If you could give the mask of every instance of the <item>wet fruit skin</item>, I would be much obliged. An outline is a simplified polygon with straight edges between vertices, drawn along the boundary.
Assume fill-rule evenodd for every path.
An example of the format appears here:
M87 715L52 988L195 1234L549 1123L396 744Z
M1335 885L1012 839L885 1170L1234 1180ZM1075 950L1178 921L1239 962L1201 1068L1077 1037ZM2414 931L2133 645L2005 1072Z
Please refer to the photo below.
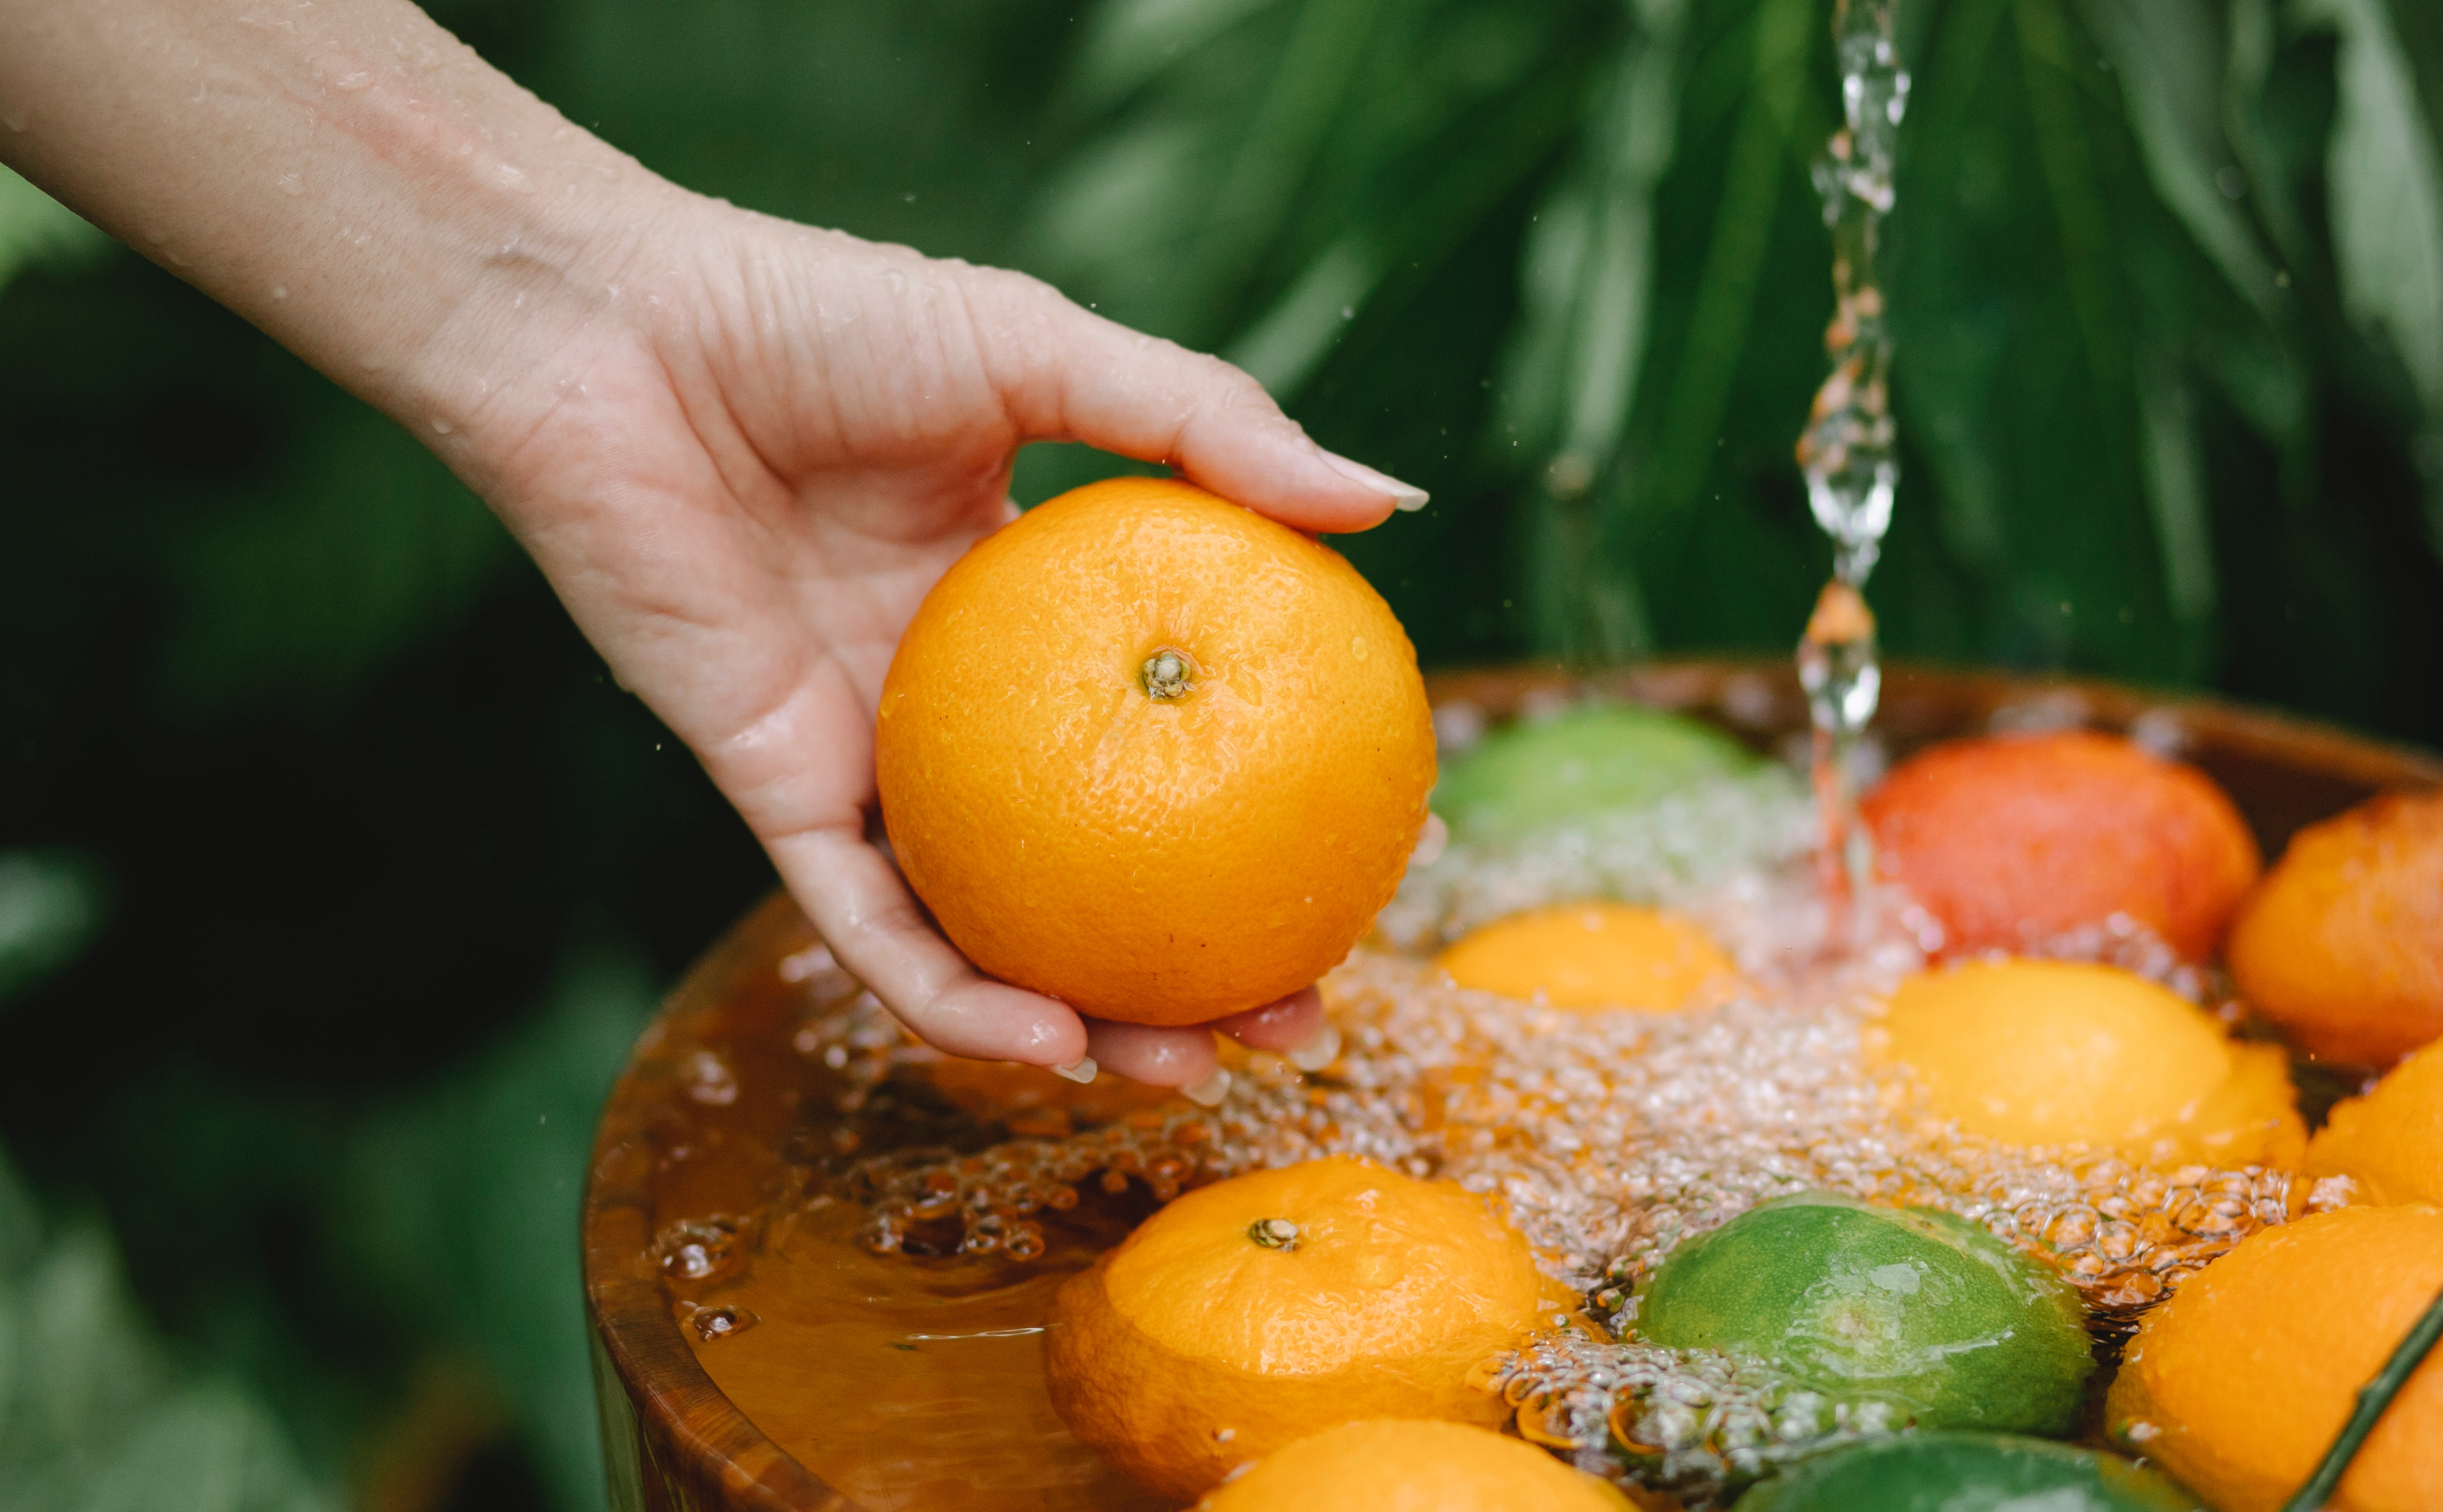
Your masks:
M1281 1448L1198 1503L1198 1512L1630 1512L1632 1504L1622 1492L1596 1477L1570 1467L1544 1451L1487 1429L1441 1421L1378 1419L1344 1424Z
M1436 962L1460 986L1567 1009L1618 1008L1665 1012L1717 1003L1736 994L1741 986L1735 963L1701 930L1682 918L1653 909L1617 903L1587 902L1536 910L1495 921L1472 932L1442 954Z
M2309 1176L2349 1175L2358 1183L2360 1199L2379 1205L2414 1203L2443 1204L2443 1045L2434 1045L2413 1056L2386 1075L2369 1094L2339 1102L2308 1146L2305 1168Z
M1311 984L1340 961L1395 891L1424 826L1435 768L1431 719L1410 643L1380 595L1341 556L1309 537L1181 482L1125 478L1087 486L1038 506L979 543L933 587L902 638L882 689L873 753L882 811L898 864L952 942L983 971L1100 1017L1152 1024L1196 1024L1269 1003Z
M1647 708L1586 702L1543 719L1526 720L1497 730L1448 766L1434 792L1434 807L1463 839L1496 839L1524 834L1597 812L1649 804L1707 776L1741 771L1755 765L1755 758L1735 740L1702 723Z
M1835 1399L1875 1398L1899 1405L1920 1426L2063 1434L2074 1428L2092 1359L2076 1295L2058 1277L1973 1224L1929 1210L1879 1208L1835 1193L1810 1193L1771 1201L1681 1244L1644 1292L1636 1327L1647 1340L1672 1347L1709 1348L1757 1355Z
M1912 975L1894 993L1883 1019L1866 1029L1868 1056L1907 1066L1934 1111L1973 1134L2027 1146L2083 1144L2112 1148L2132 1158L2173 1164L2198 1159L2221 1166L2297 1164L2306 1139L2279 1047L2232 1042L2207 1013L2171 992L2128 972L2094 964L2027 960L1971 961Z
M2205 1512L2200 1503L2151 1469L2092 1450L2034 1439L1981 1434L1936 1432L1902 1435L1811 1458L1751 1491L1737 1503L1737 1512Z
M2201 772L2157 758L2125 739L2084 731L1956 740L1932 747L1897 767L1861 806L1875 841L1879 869L1904 884L1944 925L1947 950L1957 953L2017 948L2122 913L2152 929L2190 960L2210 956L2233 909L2262 869L2256 843L2228 797Z
M2344 1423L2358 1392L2376 1373L2443 1284L2443 1208L2344 1208L2261 1230L2196 1274L2145 1320L2128 1347L2105 1407L2111 1430L2206 1497L2222 1512L2274 1512L2306 1478ZM2414 1374L2360 1449L2330 1506L2337 1512L2431 1512L2443 1505L2443 1354L2435 1354Z
M2244 995L2301 1046L2320 1058L2359 1065L2380 1066L2443 1036L2443 793L2381 796L2295 834L2281 859L2239 911L2228 944L2228 964Z
M1185 1502L1212 1486L1236 1466L1335 1424L1386 1415L1497 1424L1508 1412L1500 1399L1470 1383L1472 1372L1557 1314L1562 1299L1537 1270L1525 1241L1481 1197L1352 1158L1335 1157L1236 1177L1179 1197L1056 1294L1046 1337L1046 1379L1054 1406L1073 1433L1151 1491Z

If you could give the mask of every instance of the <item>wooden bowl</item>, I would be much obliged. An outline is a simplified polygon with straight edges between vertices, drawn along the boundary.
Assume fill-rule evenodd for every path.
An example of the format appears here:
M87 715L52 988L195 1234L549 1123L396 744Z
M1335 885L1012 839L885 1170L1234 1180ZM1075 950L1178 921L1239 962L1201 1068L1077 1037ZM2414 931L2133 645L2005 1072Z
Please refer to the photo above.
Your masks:
M611 1503L615 1510L749 1508L810 1512L860 1506L800 1465L731 1404L698 1363L663 1275L655 1239L672 1216L760 1210L784 1177L783 1142L807 1137L786 1043L803 1001L781 964L817 941L793 903L777 894L741 921L690 971L644 1036L608 1102L597 1137L582 1216L584 1271ZM2230 792L2271 858L2295 830L2386 789L2443 786L2443 761L2279 716L2091 682L1897 667L1888 672L1876 729L1894 757L1933 740L1995 729L2083 725L2123 732L2203 768ZM1451 673L1427 680L1445 726L1501 719L1591 689L1706 719L1768 750L1805 733L1805 703L1787 662L1659 663L1585 681L1552 666ZM743 1074L707 1076L708 1049ZM719 1147L723 1159L690 1158Z

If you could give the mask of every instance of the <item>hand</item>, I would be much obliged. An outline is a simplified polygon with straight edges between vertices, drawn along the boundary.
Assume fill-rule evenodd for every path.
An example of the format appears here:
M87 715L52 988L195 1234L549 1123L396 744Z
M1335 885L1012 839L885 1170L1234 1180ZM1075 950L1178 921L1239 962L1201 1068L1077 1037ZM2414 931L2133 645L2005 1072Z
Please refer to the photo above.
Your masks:
M953 1053L1068 1067L1085 1058L1144 1082L1186 1086L1210 1078L1215 1057L1208 1032L1084 1021L1059 1002L981 976L931 926L870 833L875 795L871 734L880 685L899 636L933 580L974 541L1016 516L1006 493L1015 450L1029 440L1075 440L1175 468L1203 485L1310 533L1358 531L1422 494L1319 450L1243 373L1089 315L1040 282L671 196L652 233L606 281L619 292L532 373L450 423L469 457L464 467L522 537L610 666L692 749L750 826L838 959L922 1037ZM1313 1040L1325 1026L1313 989L1215 1026L1257 1047L1285 1050Z

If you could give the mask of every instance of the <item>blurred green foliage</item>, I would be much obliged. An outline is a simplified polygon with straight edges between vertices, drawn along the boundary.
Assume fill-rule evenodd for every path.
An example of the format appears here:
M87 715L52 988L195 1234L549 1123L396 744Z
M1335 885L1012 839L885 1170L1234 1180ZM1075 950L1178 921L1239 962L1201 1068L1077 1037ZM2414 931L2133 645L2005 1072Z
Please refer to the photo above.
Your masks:
M0 173L0 1130L46 1207L0 1187L0 1462L149 1509L148 1454L229 1466L215 1507L589 1505L597 1493L572 1221L593 1110L651 996L769 877L690 759L613 684L492 519L427 453L223 312ZM679 182L758 209L1040 274L1108 315L1240 360L1325 442L1433 489L1431 508L1341 544L1392 598L1428 663L1789 647L1827 565L1790 453L1823 363L1828 246L1808 172L1838 113L1821 0L1091 0L1084 8L962 0L448 0L435 13L530 87ZM2416 0L1902 0L1901 39L1916 76L1885 259L1904 469L1893 538L1870 590L1894 652L2223 689L2431 743L2443 740L2443 9ZM1073 446L1026 453L1014 489L1028 501L1117 465Z

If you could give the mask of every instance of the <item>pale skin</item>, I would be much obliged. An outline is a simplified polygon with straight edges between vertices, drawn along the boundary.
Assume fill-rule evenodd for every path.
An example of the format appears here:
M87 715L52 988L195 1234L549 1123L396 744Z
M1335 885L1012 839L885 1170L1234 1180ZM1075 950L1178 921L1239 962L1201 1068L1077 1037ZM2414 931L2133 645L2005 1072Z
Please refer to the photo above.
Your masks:
M430 445L508 524L616 676L699 756L836 955L915 1031L944 1050L1207 1090L1216 1084L1211 1033L1087 1021L1055 1000L983 977L933 929L871 832L872 710L898 636L930 584L969 544L1013 517L1006 487L1016 450L1030 440L1072 440L1155 463L1302 531L1351 533L1424 501L1420 491L1316 447L1243 373L1096 318L1034 280L753 214L679 189L568 122L402 0L0 0L0 159L148 257L236 311ZM1213 1026L1259 1049L1312 1049L1327 1030L1313 989Z

